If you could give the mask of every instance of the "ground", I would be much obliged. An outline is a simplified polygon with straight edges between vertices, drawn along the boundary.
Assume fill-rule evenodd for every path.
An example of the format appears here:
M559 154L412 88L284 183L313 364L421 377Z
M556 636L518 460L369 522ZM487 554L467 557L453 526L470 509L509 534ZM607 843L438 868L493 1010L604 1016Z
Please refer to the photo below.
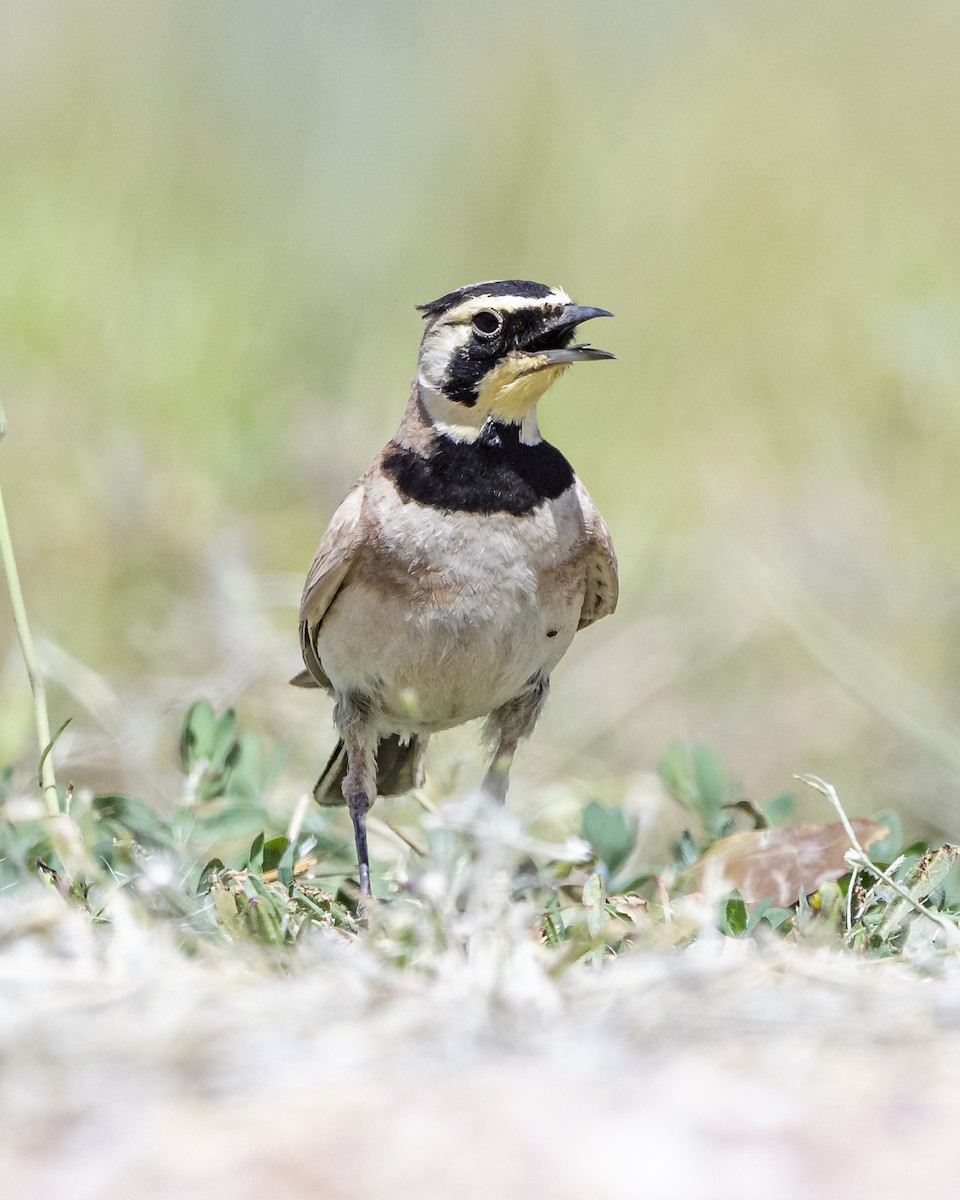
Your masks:
M374 944L336 930L318 931L283 958L208 949L188 958L155 931L121 919L103 936L52 894L39 892L7 908L0 971L0 1140L9 1194L68 1194L73 1198L258 1197L272 1189L323 1197L463 1198L602 1195L744 1200L861 1194L897 1197L924 1180L949 1181L960 1164L954 1117L960 1097L960 968L954 958L865 960L833 947L705 935L685 950L634 952L593 965L581 962L561 973L523 921L494 905L462 917L459 942L400 970Z

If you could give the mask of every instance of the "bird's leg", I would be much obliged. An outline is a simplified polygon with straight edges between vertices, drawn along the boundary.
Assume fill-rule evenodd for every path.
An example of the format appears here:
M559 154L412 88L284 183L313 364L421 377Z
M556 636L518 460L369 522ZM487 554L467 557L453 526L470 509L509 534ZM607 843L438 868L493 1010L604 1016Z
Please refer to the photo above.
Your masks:
M413 737L414 754L413 769L413 779L412 784L413 788L422 788L424 783L424 766L423 762L429 739L429 734L418 734Z
M506 797L509 781L509 774L519 742L531 734L542 710L549 687L549 679L537 675L530 682L529 689L492 712L487 719L483 734L484 740L494 748L489 767L481 787L483 793L498 802L503 803Z
M348 768L342 787L353 824L358 863L360 891L362 897L371 896L369 857L366 828L366 815L375 797L375 755L376 741L366 744L358 740L347 740Z
M368 698L352 695L338 697L335 709L335 720L345 744L347 756L347 771L342 784L343 795L349 809L353 825L357 854L361 897L371 897L369 858L366 831L366 814L376 796L376 752L378 740L375 726L371 719L371 706Z
M493 756L481 786L481 791L491 799L501 803L505 802L509 781L509 774L518 744L515 739L501 739L497 743Z

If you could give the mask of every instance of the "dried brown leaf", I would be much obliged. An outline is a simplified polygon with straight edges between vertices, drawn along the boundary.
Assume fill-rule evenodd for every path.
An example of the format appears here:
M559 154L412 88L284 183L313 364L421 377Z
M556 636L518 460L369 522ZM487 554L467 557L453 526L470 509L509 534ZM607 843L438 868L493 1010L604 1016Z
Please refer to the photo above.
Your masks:
M694 879L699 887L712 878L723 880L724 886L737 889L747 904L752 905L767 899L776 907L786 907L796 903L801 895L810 895L825 883L835 880L849 870L843 858L851 846L842 824L838 822L826 824L803 824L740 832L719 841L704 853L692 869ZM888 835L888 829L879 823L863 819L852 819L851 824L862 846L867 847Z

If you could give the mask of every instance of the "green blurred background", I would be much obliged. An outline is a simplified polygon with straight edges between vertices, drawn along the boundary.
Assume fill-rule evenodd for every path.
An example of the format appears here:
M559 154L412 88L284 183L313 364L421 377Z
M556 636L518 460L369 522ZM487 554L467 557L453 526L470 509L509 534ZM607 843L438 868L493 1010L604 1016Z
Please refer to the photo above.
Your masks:
M519 794L630 790L674 740L710 743L757 799L790 786L795 770L828 776L858 813L896 806L916 823L958 833L960 764L960 8L954 3L497 3L303 3L80 0L26 4L0 5L0 390L10 426L0 465L30 610L52 686L53 721L75 715L57 755L61 778L161 799L174 784L173 743L184 703L198 695L238 706L250 725L288 753L279 802L294 796L333 741L327 701L285 686L298 664L295 609L312 548L337 501L393 430L405 402L420 330L414 306L473 279L521 276L562 285L578 300L617 312L596 335L619 361L572 371L541 406L544 432L570 455L608 518L622 559L621 612L583 636L557 674L549 712L519 766ZM34 755L23 673L3 605L0 762ZM440 774L480 775L470 737L451 734Z

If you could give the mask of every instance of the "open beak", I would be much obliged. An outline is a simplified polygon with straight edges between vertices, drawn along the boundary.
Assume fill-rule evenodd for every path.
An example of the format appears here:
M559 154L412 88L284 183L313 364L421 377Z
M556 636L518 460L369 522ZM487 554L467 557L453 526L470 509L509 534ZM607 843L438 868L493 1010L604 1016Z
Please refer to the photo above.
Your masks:
M612 312L599 308L567 304L559 315L543 332L537 340L563 340L565 335L572 335L574 329L583 322L598 317L612 317ZM547 349L535 349L531 347L529 352L536 354L545 367L562 364L605 359L615 359L615 354L595 348L587 344L576 344L561 348Z

